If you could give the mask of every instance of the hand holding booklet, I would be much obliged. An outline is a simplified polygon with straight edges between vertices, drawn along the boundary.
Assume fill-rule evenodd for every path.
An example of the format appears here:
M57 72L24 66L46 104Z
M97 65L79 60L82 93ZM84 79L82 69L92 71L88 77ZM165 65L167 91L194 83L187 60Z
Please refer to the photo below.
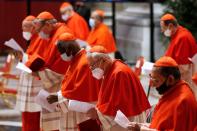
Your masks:
M114 121L122 127L126 129L130 126L132 125L135 126L137 124L139 127L141 131L158 131L155 129L149 128L150 123L149 125L149 123L144 123L130 122L128 118L119 110L118 110L115 117Z
M118 110L114 119L115 122L119 125L124 128L127 128L130 122L128 118L119 110Z
M68 109L74 111L78 112L87 113L90 109L96 107L94 106L96 105L85 102L83 102L75 100L69 100Z
M40 105L44 108L51 112L55 111L56 107L58 103L56 102L52 104L49 104L47 100L47 97L50 95L49 92L48 92L43 89L42 89L35 98L35 102Z

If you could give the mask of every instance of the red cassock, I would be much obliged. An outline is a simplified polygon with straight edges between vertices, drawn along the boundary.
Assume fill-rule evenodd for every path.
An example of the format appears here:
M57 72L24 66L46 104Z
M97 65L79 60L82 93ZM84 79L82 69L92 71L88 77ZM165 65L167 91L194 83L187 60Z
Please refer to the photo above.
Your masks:
M139 114L146 110L146 109L150 108L150 105L138 78L129 67L120 61L119 60L115 60L112 66L106 75L102 83L102 85L99 94L97 106L98 109L102 114L110 116L115 116L117 111L120 110L128 117L134 116Z
M155 110L150 127L153 128L163 131L195 131L195 126L197 129L197 102L191 90L187 84L187 83L181 80L173 87L167 92L163 95L156 107Z
M44 65L44 61L43 60L35 51L36 47L37 49L38 44L37 40L38 41L41 39L37 36L39 35L33 35L31 39L30 44L27 50L26 51L27 55L28 53L28 61L25 63L26 65L27 66L34 71L36 71L40 68L39 67ZM38 130L36 131L40 130L40 112L22 112L22 131L31 131ZM39 62L39 64L36 63Z
M107 26L103 23L102 22L99 26L94 29L92 29L87 39L87 41L91 47L98 45L103 46L105 49L106 47L107 53L111 53L116 51L116 48L115 41L112 34Z
M171 57L180 65L184 64L188 64L192 63L188 60L188 58L192 58L197 51L197 45L195 40L191 33L186 29L181 26L178 26L178 28L176 32L171 38L169 46L165 54L166 56L170 56Z
M37 53L33 53L35 54L30 55L27 62L26 61L25 65L30 68L33 72L39 71L44 65L45 63L44 59L39 55Z
M75 57L71 60L70 65L64 77L64 81L63 79L61 88L62 94L65 98L77 100L87 102L92 102L97 101L99 89L99 81L94 78L90 69L89 66L87 59L86 52L85 50L81 50Z
M40 129L40 112L22 112L22 131L39 131Z
M82 40L86 40L89 34L89 29L87 24L83 17L82 17L78 14L76 12L72 12L74 13L72 17L71 17L66 21L66 25L67 25L69 29L71 29L74 35L78 38Z
M45 51L48 47L48 40L41 39L37 34L33 36L31 40L30 45L29 45L27 50L26 51L26 52L30 58L32 56L30 55L36 54L40 55L42 58L44 55L44 51L45 53L44 49Z
M62 60L59 52L57 48L56 43L58 40L59 36L63 33L72 33L71 31L65 24L59 23L56 28L52 33L49 40L44 40L41 42L40 51L42 50L43 52L42 54L45 61L45 67L48 68L53 71L60 74L65 74L66 71L70 63Z
M32 36L30 43L26 51L26 54L28 54L28 61L24 64L28 67L33 71L37 71L44 66L45 62L42 57L42 56L39 52L39 45L41 45L40 43L42 39L36 34Z
M49 39L42 39L38 36L34 36L32 39L30 44L26 52L29 56L28 57L28 61L34 62L31 60L35 59L35 54L36 54L43 58L43 59L45 63L44 68L48 68L57 73L61 74L65 74L66 71L70 63L62 60L59 52L57 48L56 43L58 40L59 36L63 33L72 33L72 32L66 25L62 23L58 23L56 28L55 29L51 34Z
M38 45L37 44L40 38L38 35L39 34L35 34L33 35L32 36L32 37L30 41L30 43L26 51L26 52L28 55L32 55L37 47Z
M59 37L62 33L68 32L70 33L71 32L65 24L58 24L57 27L52 33L49 39L41 39L38 35L34 35L31 40L30 44L26 52L28 55L28 60L26 63L26 65L32 69L33 71L37 71L44 67L44 68L48 68L56 72L64 75L68 67L69 63L64 61L61 59L59 51L57 49L56 45L55 45ZM39 112L30 113L28 112L23 112L22 115L24 125L23 128L24 131L36 130L40 130L40 115L36 115L41 113Z

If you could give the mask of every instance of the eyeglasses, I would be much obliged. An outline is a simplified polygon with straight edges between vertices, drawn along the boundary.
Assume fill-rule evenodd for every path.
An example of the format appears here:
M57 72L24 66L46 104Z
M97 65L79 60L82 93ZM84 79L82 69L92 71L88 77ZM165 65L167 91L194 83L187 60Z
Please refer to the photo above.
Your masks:
M35 30L38 32L40 32L43 27L44 27L47 20L43 20L37 19L33 21L34 26L35 25L39 23L40 25L41 26L37 29Z
M89 65L90 69L92 69L92 70L96 68L97 64L97 62L93 64L93 63L88 64L90 65L90 67Z
M150 73L149 76L150 80L156 83L160 82L159 81L158 79L152 77Z
M93 64L93 62L89 64L90 66L91 71L92 70L96 68L97 66L98 68L98 64L100 66L101 65L101 61L98 61L94 62Z

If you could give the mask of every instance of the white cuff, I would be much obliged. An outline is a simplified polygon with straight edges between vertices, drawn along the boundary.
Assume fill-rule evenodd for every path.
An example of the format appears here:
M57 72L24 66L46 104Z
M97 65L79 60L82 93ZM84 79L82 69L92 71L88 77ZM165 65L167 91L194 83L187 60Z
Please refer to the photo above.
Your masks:
M144 125L145 126L141 126L140 129L140 131L159 131L157 129L153 129L148 127Z
M61 91L61 90L57 92L58 98L58 103L62 112L65 113L69 112L68 111L68 104L69 100L63 97Z
M109 116L107 116L103 114L96 108L97 109L97 113L100 121L102 124L102 125L105 129L106 130L110 130L108 129L112 128L112 126L116 125L115 121L113 120L115 119Z

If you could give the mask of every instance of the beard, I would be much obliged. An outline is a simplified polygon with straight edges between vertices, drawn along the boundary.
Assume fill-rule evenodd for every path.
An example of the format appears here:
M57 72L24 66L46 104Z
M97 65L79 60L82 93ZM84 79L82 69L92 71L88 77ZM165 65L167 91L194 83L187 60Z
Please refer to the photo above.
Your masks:
M164 83L158 87L156 87L157 92L161 95L168 91L171 87L172 86L168 86L167 87L166 82L165 80Z

